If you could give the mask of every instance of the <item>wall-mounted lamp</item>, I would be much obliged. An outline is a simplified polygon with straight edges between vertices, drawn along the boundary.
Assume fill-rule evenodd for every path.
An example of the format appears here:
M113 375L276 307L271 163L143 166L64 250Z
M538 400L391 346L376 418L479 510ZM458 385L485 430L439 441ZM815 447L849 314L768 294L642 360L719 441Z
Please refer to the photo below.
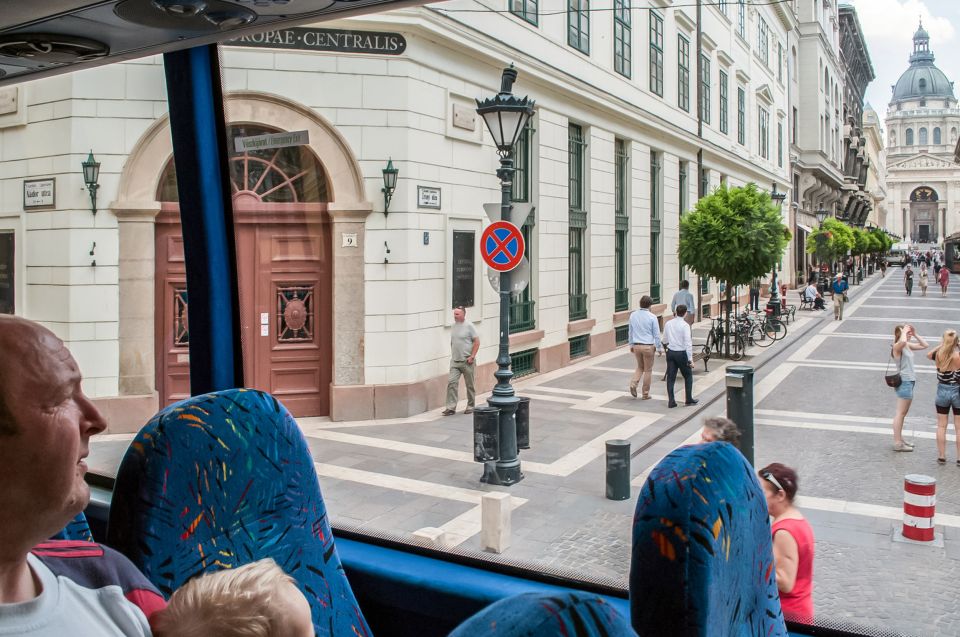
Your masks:
M382 189L384 196L384 211L385 215L388 213L389 205L396 187L399 170L393 166L391 157L388 161L387 166L382 170L383 182L384 186Z
M828 216L828 212L824 208L821 202L818 209L815 213L818 223L822 224Z
M82 166L84 181L87 189L90 195L92 212L95 216L97 212L96 201L97 203L97 191L99 187L98 180L100 168L100 163L95 160L91 150L87 159L82 162Z
M786 197L786 193L781 193L777 191L777 186L776 182L772 182L772 189L770 194L773 202L774 202L781 207Z

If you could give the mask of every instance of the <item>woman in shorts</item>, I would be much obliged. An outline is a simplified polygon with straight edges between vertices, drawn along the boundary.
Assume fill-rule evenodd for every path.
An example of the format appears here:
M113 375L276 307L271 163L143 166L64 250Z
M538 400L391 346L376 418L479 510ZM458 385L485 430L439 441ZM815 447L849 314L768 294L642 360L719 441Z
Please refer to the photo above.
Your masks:
M949 412L953 410L955 432L957 417L960 412L960 386L958 386L958 370L960 370L960 348L958 348L958 332L951 329L944 332L940 345L936 349L929 352L926 357L936 362L938 383L935 401L937 416L937 426L936 439L938 454L938 463L942 465L946 463L946 434ZM957 464L960 465L960 434L956 439L958 457Z
M894 451L903 452L913 452L913 445L905 442L902 437L903 423L912 402L916 377L913 351L926 349L930 346L916 333L914 327L908 324L896 326L894 332L895 340L891 351L891 355L897 366L901 379L901 384L895 389L898 400L895 415L893 421Z

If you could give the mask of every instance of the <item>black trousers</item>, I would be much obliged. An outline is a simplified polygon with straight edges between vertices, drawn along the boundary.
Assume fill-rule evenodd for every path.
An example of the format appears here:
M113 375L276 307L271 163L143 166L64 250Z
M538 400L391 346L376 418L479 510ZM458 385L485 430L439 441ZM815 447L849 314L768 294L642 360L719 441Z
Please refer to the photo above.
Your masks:
M757 288L750 288L749 293L750 307L754 310L759 310L759 306L760 290Z
M668 399L669 404L675 404L675 400L674 387L678 370L681 373L684 379L686 402L692 401L693 397L692 393L693 389L693 372L688 359L686 351L674 351L668 349L666 353L667 369L667 378L666 380Z

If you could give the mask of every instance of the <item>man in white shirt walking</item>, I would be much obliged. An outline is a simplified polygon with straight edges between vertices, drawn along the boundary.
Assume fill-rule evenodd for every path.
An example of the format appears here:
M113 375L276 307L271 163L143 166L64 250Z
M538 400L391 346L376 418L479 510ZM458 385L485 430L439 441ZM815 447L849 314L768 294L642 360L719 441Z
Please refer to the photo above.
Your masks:
M682 304L677 306L675 310L676 318L666 323L663 336L663 341L666 345L667 367L667 382L668 408L677 407L674 391L675 382L678 371L683 375L685 386L685 405L694 405L700 402L692 397L693 385L693 376L692 372L693 362L691 328L683 318L687 312L687 308Z
M650 399L649 393L651 384L653 363L655 351L662 355L663 351L658 321L649 310L652 305L652 298L645 294L640 300L640 308L632 313L629 320L629 335L630 351L635 355L637 366L636 370L630 382L629 389L632 396L637 398L637 387L642 377L642 400Z

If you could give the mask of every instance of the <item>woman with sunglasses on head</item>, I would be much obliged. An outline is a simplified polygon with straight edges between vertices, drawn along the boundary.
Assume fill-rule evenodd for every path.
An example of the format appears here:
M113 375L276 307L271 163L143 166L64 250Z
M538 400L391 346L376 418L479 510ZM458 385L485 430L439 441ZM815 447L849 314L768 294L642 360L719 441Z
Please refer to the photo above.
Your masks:
M896 325L894 332L895 340L891 350L891 356L896 363L901 382L894 390L898 399L893 421L894 451L903 452L913 452L913 445L904 441L902 437L902 431L905 418L912 402L916 378L913 350L927 349L929 345L918 335L911 324Z
M954 416L954 430L957 425L957 417L960 413L960 386L958 386L958 375L960 375L960 349L958 349L958 332L951 329L945 331L939 346L927 354L928 358L936 362L938 384L935 401L937 416L937 426L936 441L938 453L938 463L942 465L946 463L946 434L949 413L952 408ZM960 465L960 434L956 440L958 457L957 464Z
M813 618L813 568L815 545L813 529L793 503L798 487L798 477L794 470L780 463L772 463L758 472L772 519L773 551L776 568L776 579L785 618L810 623Z

